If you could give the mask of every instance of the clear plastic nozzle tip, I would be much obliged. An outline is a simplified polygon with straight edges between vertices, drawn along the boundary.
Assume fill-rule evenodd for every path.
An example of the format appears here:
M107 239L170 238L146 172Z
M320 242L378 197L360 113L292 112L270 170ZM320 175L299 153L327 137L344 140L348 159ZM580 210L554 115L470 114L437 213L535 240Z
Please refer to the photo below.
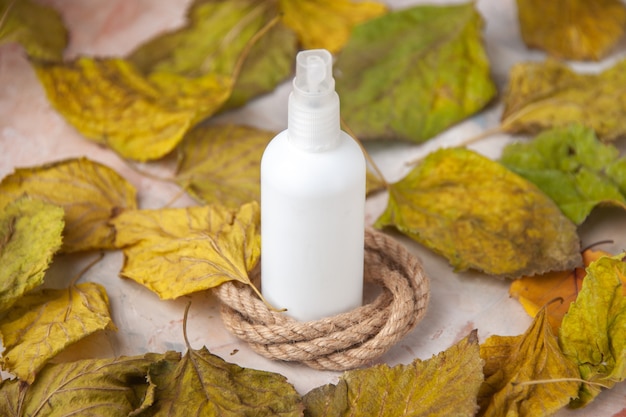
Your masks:
M294 86L298 93L302 93L306 95L328 94L334 92L334 80L332 76L332 55L326 50L322 49L303 51L297 55L296 77L294 82Z

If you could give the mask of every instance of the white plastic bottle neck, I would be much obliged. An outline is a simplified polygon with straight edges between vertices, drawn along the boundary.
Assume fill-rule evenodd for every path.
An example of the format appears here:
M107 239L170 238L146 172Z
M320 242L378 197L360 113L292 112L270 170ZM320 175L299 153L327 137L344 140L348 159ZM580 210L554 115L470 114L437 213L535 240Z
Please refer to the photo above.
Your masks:
M296 76L293 82L293 90L289 97L288 108L288 135L290 142L300 149L311 152L319 152L332 149L338 146L340 138L340 121L339 98L335 90L335 84L332 74L332 56L327 50L319 49L299 52L296 58Z

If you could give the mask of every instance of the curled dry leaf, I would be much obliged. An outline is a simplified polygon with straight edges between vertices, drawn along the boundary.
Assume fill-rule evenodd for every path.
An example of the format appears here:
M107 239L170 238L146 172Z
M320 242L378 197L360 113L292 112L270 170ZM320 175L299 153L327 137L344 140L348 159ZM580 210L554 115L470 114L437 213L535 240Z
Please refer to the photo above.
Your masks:
M158 294L163 299L171 299L195 292L213 288L224 282L234 280L250 284L248 273L258 262L260 255L260 236L259 232L260 214L258 203L254 202L243 205L238 211L215 205L211 206L170 209L126 211L112 221L116 231L116 245L123 249L125 260L121 275L134 280Z
M511 133L535 133L555 127L579 123L593 129L602 141L611 141L626 135L626 124L622 122L626 117L626 59L599 74L577 74L564 64L551 60L545 62L521 63L514 65L510 71L509 81L504 98L504 109L501 120L502 129Z
M218 203L230 208L237 208L243 204L252 201L260 201L260 164L262 155L266 146L276 133L246 126L222 125L200 125L188 132L179 148L178 166L175 181L194 198L205 203Z
M410 237L446 257L457 270L476 269L492 275L507 277L517 277L573 268L581 263L579 243L575 225L563 215L557 206L534 185L495 162L472 151L460 148L438 150L429 155L404 178L398 182L390 185L390 196L386 210L375 223L376 227L393 226Z
M626 208L626 158L620 158L618 148L600 143L592 130L579 125L572 125L564 128L557 128L541 133L530 142L509 144L503 151L501 161L505 166L535 184L555 202L567 217L577 224L581 224L597 205L611 205Z
M598 60L604 57L620 39L623 35L626 24L626 6L619 0L553 0L549 1L535 0L517 0L518 12L522 37L525 43L530 47L534 47L544 50L554 57L569 60Z
M450 6L421 6L390 13L356 27L337 61L335 74L337 91L341 98L341 115L359 139L393 139L422 142L480 110L495 96L496 88L491 79L488 59L481 40L482 20L473 2Z
M0 212L0 314L9 308L26 293L43 283L44 275L54 255L62 245L62 232L64 225L63 217L64 213L62 208L37 200L32 200L28 198L22 198L6 205Z
M480 348L480 355L485 361L484 371L485 379L478 396L480 408L479 416L504 416L537 417L549 416L568 404L572 398L577 397L580 375L576 365L563 355L546 317L545 309L542 309L526 332L519 336L490 336Z
M99 330L115 328L110 317L108 297L104 288L96 283L84 283L65 289L45 289L27 294L20 299L18 304L8 311L0 320L0 332L4 349L1 360L2 368L18 376L21 380L31 383L35 380L36 373L53 357L67 346Z
M0 44L7 42L17 42L21 44L29 56L34 58L52 60L60 60L67 43L67 32L60 17L54 9L29 0L0 0Z
M603 257L590 264L579 295L563 319L559 335L559 343L565 355L577 364L583 379L610 388L616 383L626 379L626 292L622 284L626 281L626 264L624 254L614 257ZM578 406L584 406L595 398L601 390L599 385L583 384L580 390L579 397L574 404Z
M109 221L123 211L136 208L136 191L133 186L109 167L85 158L66 160L37 167L17 169L14 173L7 176L0 183L0 209L12 201L24 195L62 207L65 212L65 225L62 250L69 252L96 249L113 249L114 231Z
M382 3L371 1L334 0L280 0L280 9L283 14L283 20L285 24L294 30L297 34L303 49L313 49L324 48L333 53L339 52L349 39L353 27L361 23L387 13L387 7Z
M304 398L306 410L305 415L309 417L376 416L459 416L474 416L477 409L476 398L483 379L482 366L479 351L477 332L473 331L470 335L445 351L426 361L414 360L411 364L392 367L385 365L378 365L370 368L345 372L337 385L326 385L310 391Z

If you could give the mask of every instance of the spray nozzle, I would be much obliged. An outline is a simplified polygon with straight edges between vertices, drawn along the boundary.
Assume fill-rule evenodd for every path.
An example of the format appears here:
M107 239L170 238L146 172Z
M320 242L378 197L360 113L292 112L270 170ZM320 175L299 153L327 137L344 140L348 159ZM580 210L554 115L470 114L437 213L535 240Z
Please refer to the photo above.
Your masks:
M307 95L328 94L334 92L334 80L332 76L332 56L327 50L321 49L300 52L297 57L296 77L294 81L294 85L297 92Z

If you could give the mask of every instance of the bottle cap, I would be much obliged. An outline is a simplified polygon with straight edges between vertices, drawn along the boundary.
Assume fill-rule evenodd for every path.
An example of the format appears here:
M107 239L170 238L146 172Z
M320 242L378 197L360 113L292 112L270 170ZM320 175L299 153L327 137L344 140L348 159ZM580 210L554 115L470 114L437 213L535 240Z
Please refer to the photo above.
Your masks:
M296 58L296 76L293 82L293 90L289 98L288 113L288 137L293 144L304 150L317 152L332 149L338 145L340 136L340 123L339 98L335 90L335 84L332 74L332 55L325 49L301 51Z

